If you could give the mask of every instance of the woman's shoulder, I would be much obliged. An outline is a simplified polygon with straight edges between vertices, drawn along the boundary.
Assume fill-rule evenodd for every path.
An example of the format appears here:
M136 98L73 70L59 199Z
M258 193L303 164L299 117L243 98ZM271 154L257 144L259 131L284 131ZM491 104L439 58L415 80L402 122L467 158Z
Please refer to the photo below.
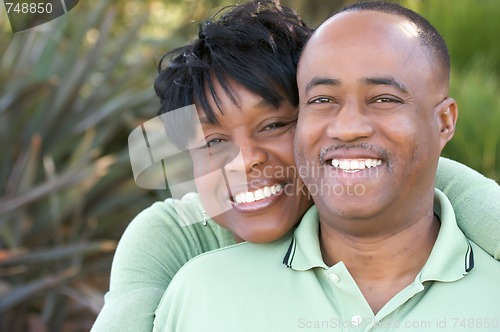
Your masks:
M150 226L156 226L183 227L195 224L203 221L203 209L198 194L194 193L189 193L179 199L168 198L162 201L155 202L151 205L143 210L132 220L131 225L139 224L142 225L146 224Z
M199 246L200 253L206 251L233 244L234 240L230 232L204 216L204 211L198 193L188 193L180 199L176 199L168 198L163 201L159 201L154 203L136 216L129 225L124 233L124 237L145 237L150 238L161 235L162 238L170 243L177 242L182 242L193 246ZM204 219L208 220L205 224Z

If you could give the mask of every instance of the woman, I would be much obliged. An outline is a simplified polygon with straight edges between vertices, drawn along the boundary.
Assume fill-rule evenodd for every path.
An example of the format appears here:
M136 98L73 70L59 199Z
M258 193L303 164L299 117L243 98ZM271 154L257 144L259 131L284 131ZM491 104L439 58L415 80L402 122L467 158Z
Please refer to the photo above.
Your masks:
M155 309L171 279L182 265L196 255L241 241L268 242L276 240L292 229L312 204L294 167L292 148L298 101L295 74L298 56L311 31L293 11L270 2L249 2L232 8L216 19L211 20L201 26L198 38L186 46L170 53L173 57L167 68L161 70L155 84L156 90L162 101L160 115L195 103L201 129L188 138L185 132L168 123L167 130L176 144L194 147L191 152L199 195L190 194L177 201L170 199L155 204L136 217L127 229L118 247L113 264L110 290L106 296L106 303L92 331L151 331ZM500 194L498 185L460 164L444 159L439 164L436 186L447 194L455 208L458 222L467 235L493 255L495 234L489 239L480 231L484 227L498 231L498 202ZM178 217L200 222L181 225ZM224 172L211 178L207 176L222 168ZM214 220L206 220L204 205ZM477 215L477 206L489 206ZM235 156L235 145L239 154ZM242 170L246 179L242 181Z

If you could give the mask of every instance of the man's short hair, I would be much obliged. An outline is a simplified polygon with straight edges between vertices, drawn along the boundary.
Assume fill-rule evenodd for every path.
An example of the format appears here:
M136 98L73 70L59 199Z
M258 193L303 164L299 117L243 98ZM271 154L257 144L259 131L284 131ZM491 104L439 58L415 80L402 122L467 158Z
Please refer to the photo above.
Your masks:
M446 76L449 80L450 72L450 55L446 44L442 36L428 20L411 10L395 3L383 1L369 1L365 2L360 2L349 5L341 9L338 13L357 11L377 11L392 14L403 17L415 24L418 30L419 37L422 45L426 47L432 57L437 60Z

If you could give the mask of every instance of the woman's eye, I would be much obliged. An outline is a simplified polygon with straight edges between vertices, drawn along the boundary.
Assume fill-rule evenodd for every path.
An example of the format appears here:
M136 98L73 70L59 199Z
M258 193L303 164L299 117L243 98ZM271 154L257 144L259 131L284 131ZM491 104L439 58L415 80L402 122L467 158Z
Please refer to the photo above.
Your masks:
M265 126L263 129L264 130L272 130L277 129L283 127L287 125L287 123L280 122L276 122Z
M208 141L206 145L206 147L210 147L209 148L222 143L226 141L222 139L213 139L209 141Z

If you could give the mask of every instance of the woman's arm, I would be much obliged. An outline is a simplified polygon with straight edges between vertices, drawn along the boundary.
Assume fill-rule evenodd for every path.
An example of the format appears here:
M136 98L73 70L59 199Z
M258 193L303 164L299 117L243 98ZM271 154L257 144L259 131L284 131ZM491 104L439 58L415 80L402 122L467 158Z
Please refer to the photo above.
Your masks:
M144 331L152 332L154 313L167 287L175 274L188 260L204 252L226 246L235 243L230 233L211 221L205 226L198 222L187 226L181 226L178 221L178 209L183 209L194 221L202 218L201 208L190 200L174 201L170 199L164 202L156 203L138 215L130 224L121 238L114 257L111 272L110 289L105 298L105 304L92 328L92 332L127 331L139 332Z
M500 260L500 186L494 181L485 177L467 166L446 158L440 158L436 178L436 187L445 193L453 205L458 225L465 235L498 260Z

